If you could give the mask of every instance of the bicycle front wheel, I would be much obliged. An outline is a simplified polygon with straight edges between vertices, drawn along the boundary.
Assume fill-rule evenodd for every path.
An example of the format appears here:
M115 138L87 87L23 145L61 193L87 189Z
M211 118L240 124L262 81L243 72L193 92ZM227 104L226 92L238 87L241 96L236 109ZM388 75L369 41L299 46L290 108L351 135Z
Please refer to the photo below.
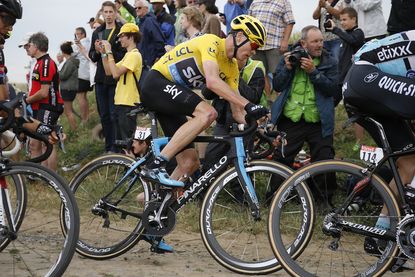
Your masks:
M384 181L375 175L365 188L360 190L350 201L346 200L350 194L350 190L360 181L365 179L364 170L361 166L342 161L331 160L314 163L297 171L283 184L273 200L271 207L269 231L271 246L276 256L286 271L294 276L380 276L388 270L398 253L398 247L395 239L385 240L375 238L371 234L380 232L375 227L381 211L390 223L389 230L396 230L397 225L401 218L398 205L391 191ZM335 188L329 207L322 202L313 201L314 195L304 201L299 201L291 196L291 192L294 188L302 186L309 194L317 192L308 189L309 185ZM313 215L311 224L304 224L306 219L293 220L293 214L306 204L308 212ZM301 237L305 237L306 242L301 253L292 254L291 248Z
M127 251L136 244L143 229L141 227L141 219L137 215L143 212L145 203L148 201L150 192L146 184L139 177L136 172L132 172L120 183L119 181L128 171L135 160L125 155L113 154L99 157L84 166L71 181L70 186L74 192L80 211L80 236L76 251L83 256L94 259L107 259L119 256Z
M245 274L266 274L278 270L280 267L270 247L267 235L267 225L269 206L276 188L292 173L291 169L278 163L270 161L252 161L245 167L252 181L260 204L261 220L254 220L247 200L249 196L245 194L235 168L229 169L216 180L210 187L203 200L200 217L200 226L203 241L209 252L220 264L235 272Z
M79 233L79 213L73 195L63 179L48 169L36 164L23 162L8 163L5 170L0 174L0 178L4 178L12 189L17 180L22 181L26 187L21 198L19 191L16 198L12 194L10 198L12 210L11 215L25 215L20 219L15 220L16 238L10 240L6 248L0 252L0 266L2 275L7 276L62 276L70 262L73 256ZM24 211L16 213L13 209L20 206L14 202L14 198L25 203L22 207ZM64 222L67 227L66 234L62 233L61 226Z
M6 190L4 190L4 196L8 198L8 205L9 203L12 214L10 215L15 225L15 229L19 229L23 219L26 207L26 202L27 196L26 187L24 186L22 178L18 175L14 175L6 180L7 188L7 197L6 194ZM9 244L11 240L7 237L0 237L0 252ZM3 207L3 216L5 216L5 210ZM4 197L1 194L0 197ZM5 202L2 203L6 204Z

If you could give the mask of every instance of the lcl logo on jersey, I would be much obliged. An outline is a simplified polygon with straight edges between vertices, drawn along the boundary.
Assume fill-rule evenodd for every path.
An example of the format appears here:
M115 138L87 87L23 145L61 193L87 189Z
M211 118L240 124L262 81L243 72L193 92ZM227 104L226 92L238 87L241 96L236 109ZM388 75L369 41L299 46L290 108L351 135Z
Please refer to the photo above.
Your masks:
M369 83L373 82L379 75L377 72L372 72L374 73L371 73L365 76L364 81L364 82Z

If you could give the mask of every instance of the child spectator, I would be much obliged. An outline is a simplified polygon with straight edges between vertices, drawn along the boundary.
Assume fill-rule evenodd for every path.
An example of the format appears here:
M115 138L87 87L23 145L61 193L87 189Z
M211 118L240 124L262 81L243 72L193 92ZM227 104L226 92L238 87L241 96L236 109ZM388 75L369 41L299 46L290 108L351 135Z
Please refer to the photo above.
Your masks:
M343 84L342 83L349 69L352 64L352 56L364 43L365 38L362 29L358 28L357 21L357 12L354 8L346 7L340 13L340 22L342 29L336 26L335 21L329 19L331 26L327 29L338 36L342 41L340 48L339 65L338 63L339 75L339 83Z
M336 106L342 97L341 92L343 81L348 71L352 64L352 57L357 51L364 44L365 38L363 31L357 26L358 24L357 12L354 8L346 7L340 13L340 23L343 30L337 27L333 20L329 20L331 25L327 30L331 31L338 36L342 40L342 44L340 46L340 51L338 67L339 77L339 88L337 96L335 98L335 104ZM356 144L353 148L354 151L360 151L360 143L363 138L364 129L355 123L354 128L356 140Z

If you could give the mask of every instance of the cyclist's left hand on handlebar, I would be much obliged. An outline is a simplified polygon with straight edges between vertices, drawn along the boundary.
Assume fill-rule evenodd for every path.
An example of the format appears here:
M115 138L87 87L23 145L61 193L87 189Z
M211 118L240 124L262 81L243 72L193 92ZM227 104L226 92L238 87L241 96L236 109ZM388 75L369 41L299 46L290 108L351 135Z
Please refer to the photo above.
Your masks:
M261 118L265 116L269 113L269 110L261 105L256 105L252 103L247 103L244 108L247 113L247 116L249 116L256 120Z

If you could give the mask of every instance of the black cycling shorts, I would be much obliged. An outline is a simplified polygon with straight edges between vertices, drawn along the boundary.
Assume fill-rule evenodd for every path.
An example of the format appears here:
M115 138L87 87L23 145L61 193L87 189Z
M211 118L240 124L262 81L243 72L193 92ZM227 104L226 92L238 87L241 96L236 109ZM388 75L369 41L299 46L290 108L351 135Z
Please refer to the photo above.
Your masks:
M53 111L41 109L37 110L33 110L33 118L34 118L42 122L43 123L50 125L56 125L57 122L59 118L60 114Z
M351 67L344 81L343 90L343 95L345 104L354 106L359 112L369 115L382 124L392 150L397 151L415 145L415 137L405 119L415 118L415 79L411 79L394 75L384 73L374 66L366 64L362 65L358 64ZM381 139L379 134L375 125L362 119L357 122L366 129L378 145L381 146Z
M146 107L148 109L155 112L165 135L171 137L187 120L186 116L192 116L193 113L197 105L204 100L189 88L173 82L167 79L159 72L155 70L150 70L147 75L140 92L140 99Z

